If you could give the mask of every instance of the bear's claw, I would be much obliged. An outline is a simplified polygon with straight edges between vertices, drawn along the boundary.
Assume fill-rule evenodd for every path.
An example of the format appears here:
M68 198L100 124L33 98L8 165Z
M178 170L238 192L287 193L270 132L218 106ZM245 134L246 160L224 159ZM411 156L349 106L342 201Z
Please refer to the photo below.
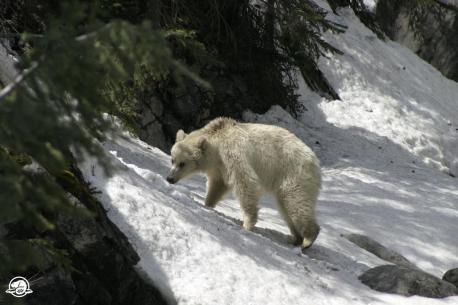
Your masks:
M304 238L301 246L302 250L305 250L309 248L314 242L317 238L319 234L320 230L320 228L317 224L315 234L310 238Z

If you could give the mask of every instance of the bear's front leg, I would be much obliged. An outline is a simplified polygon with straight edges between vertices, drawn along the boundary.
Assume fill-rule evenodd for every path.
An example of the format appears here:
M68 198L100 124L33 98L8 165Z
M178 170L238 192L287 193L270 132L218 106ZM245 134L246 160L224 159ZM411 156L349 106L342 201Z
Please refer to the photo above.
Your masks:
M220 179L212 177L208 177L207 186L207 193L205 201L205 206L210 208L214 208L216 205L223 197L227 192L229 188L228 187L224 182L222 179Z
M252 230L256 223L258 218L258 205L257 205L259 198L259 193L248 188L241 189L236 189L235 192L240 202L240 204L243 214L243 227L247 230Z

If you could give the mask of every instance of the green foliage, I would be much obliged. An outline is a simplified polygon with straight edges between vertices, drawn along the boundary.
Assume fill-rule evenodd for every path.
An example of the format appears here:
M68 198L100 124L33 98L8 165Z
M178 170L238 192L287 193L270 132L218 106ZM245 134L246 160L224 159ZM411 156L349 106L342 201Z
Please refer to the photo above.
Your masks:
M342 7L349 6L359 18L364 25L370 29L381 39L385 39L385 35L384 35L382 30L375 20L375 15L369 11L365 4L363 0L327 0L334 13L338 14L337 13L337 8Z
M278 14L278 33L274 33L274 37L278 36L276 46L280 54L284 56L281 70L283 75L286 75L291 88L295 88L294 76L290 74L294 67L298 67L308 86L313 90L330 94L334 98L338 98L333 89L329 86L319 70L317 64L319 56L326 56L327 52L342 54L342 52L326 42L322 37L322 33L326 31L331 31L336 33L340 33L344 31L345 27L339 24L326 20L326 12L315 5L312 2L299 0L289 1L285 0L278 3L279 7L277 9L283 13ZM293 113L297 112L297 109L293 109Z
M247 106L255 111L264 112L273 104L278 104L294 113L300 111L295 93L296 85L294 72L298 67L305 73L312 72L304 77L312 89L335 95L331 87L325 82L316 65L317 58L323 53L336 50L322 39L321 33L327 30L342 31L342 27L327 20L325 11L309 0L271 0L259 2L211 0L193 2L173 1L161 1L161 23L164 27L193 29L196 33L196 39L204 44L207 50L222 62L226 63L226 67L230 73L242 75L248 86L253 103Z
M40 255L34 255L36 248L45 249L48 258L64 257L62 253L45 240L30 237L54 229L54 215L61 213L75 215L79 213L66 194L53 177L71 187L72 181L66 170L84 154L98 158L104 168L109 171L109 164L94 139L102 140L111 129L111 123L103 113L119 114L124 112L123 105L114 103L108 92L115 86L132 80L137 81L140 69L146 69L152 77L161 78L170 73L191 75L182 64L173 59L172 53L167 45L166 34L152 29L151 23L147 21L134 25L122 20L103 21L98 7L80 1L59 1L58 7L39 18L42 33L21 33L23 45L27 46L18 67L22 73L15 83L3 88L0 94L0 261L9 263L2 265L1 273L27 267L32 261L40 266ZM3 228L19 222L34 233L21 236L10 236L3 232ZM24 167L32 159L35 169ZM11 155L8 151L20 152L25 158L18 158L18 153ZM12 30L11 26L0 30Z
M183 77L191 79L198 85L209 90L211 85L199 77L199 68L208 63L217 63L208 54L203 44L196 40L195 32L181 29L169 29L161 32L162 37L164 38L172 51L173 58L180 58L182 62L174 61L174 66L170 69L163 70L163 73L158 73L158 69L152 65L136 64L130 78L124 82L112 81L107 82L104 92L106 98L116 105L118 111L116 114L121 120L127 128L136 133L141 125L140 106L140 101L146 99L145 96L155 89L168 85L171 79L178 86L182 85Z
M50 240L41 238L31 238L29 239L6 239L0 243L0 253L10 255L2 255L2 265L0 265L0 275L7 275L13 270L16 272L24 272L27 268L27 267L32 265L41 270L45 270L49 266L50 262L67 271L74 271L66 251L61 249L56 248Z
M278 10L282 12L278 17L279 31L277 34L279 38L278 47L286 52L287 55L294 58L298 56L311 58L316 60L322 55L327 55L323 52L331 51L332 52L341 53L338 49L327 43L322 37L321 33L329 30L335 32L343 32L345 28L341 25L325 19L327 13L315 5L311 2L299 0L288 1L282 0L279 4Z
M47 1L37 0L2 0L0 3L0 32L4 34L9 33L19 34L27 30L33 30L34 33L42 33L46 28L46 20L48 20L50 16L58 14L60 0L51 0Z

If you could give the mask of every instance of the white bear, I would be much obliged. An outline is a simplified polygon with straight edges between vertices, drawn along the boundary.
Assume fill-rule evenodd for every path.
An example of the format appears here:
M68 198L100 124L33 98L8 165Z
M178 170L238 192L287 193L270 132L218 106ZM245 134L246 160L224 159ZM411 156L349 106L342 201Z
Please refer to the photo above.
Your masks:
M257 222L258 212L258 201L263 192L271 193L277 200L279 209L293 236L291 242L304 248L309 248L319 234L319 227L316 222L315 215L315 206L321 185L321 175L319 161L311 149L294 135L285 129L271 125L247 123L240 123L228 118L217 118L210 122L206 126L187 135L181 129L177 132L176 141L171 150L171 157L172 167L167 181L173 184L184 178L199 172L205 173L207 177L207 195L205 201L205 205L212 208L219 202L228 191L232 190L240 202L241 209L243 213L243 227L248 230L252 229Z

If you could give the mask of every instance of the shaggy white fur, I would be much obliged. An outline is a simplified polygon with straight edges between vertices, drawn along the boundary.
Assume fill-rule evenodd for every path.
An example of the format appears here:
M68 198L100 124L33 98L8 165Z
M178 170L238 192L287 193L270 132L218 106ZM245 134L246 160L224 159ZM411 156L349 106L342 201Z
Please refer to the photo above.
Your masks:
M305 248L310 247L320 231L315 218L315 204L320 190L321 178L319 162L313 151L294 135L285 129L277 126L260 124L240 123L228 118L219 118L212 121L204 127L193 132L188 135L181 130L177 131L176 142L171 150L172 162L172 169L167 180L171 183L175 183L184 178L198 172L204 172L207 176L207 196L205 202L206 207L214 207L228 191L232 190L239 200L243 214L243 227L248 230L252 229L257 222L258 212L258 201L263 192L267 192L273 195L277 200L279 209L293 236L291 242Z

